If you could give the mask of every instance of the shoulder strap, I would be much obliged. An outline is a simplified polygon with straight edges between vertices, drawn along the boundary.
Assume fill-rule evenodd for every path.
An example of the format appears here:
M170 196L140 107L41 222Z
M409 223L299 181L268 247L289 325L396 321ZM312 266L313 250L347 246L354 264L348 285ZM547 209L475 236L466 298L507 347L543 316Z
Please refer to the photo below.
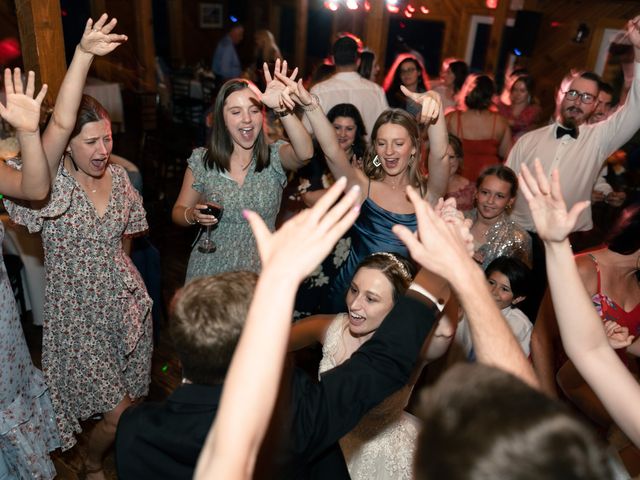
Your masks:
M601 295L601 276L600 272L599 265L595 256L590 253L586 255L593 261L597 274L597 293Z

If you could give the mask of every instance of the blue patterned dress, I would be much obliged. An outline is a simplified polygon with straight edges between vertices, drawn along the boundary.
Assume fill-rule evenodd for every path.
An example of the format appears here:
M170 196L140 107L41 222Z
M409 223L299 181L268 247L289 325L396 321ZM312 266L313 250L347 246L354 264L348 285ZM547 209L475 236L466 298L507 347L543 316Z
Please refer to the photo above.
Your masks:
M10 478L49 479L55 477L56 471L49 457L49 452L59 447L60 443L55 417L48 390L43 378L42 372L33 366L20 323L17 308L4 263L0 262L0 467L3 462ZM4 227L0 221L0 254L2 241L4 234Z

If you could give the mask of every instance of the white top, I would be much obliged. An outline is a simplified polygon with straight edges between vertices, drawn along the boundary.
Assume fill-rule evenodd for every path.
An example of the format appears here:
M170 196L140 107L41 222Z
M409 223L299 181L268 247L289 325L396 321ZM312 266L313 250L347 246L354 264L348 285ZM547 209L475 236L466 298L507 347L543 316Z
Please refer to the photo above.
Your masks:
M580 125L577 140L565 134L561 139L556 138L557 122L525 134L516 142L507 159L507 165L519 174L522 163L526 165L533 170L534 159L539 158L545 171L549 175L554 168L559 169L562 193L569 209L579 201L590 200L592 190L604 161L609 156L628 141L640 127L640 63L634 62L635 77L625 105L606 120L592 125ZM519 192L510 217L528 231L536 231L525 197ZM587 208L581 214L573 231L583 231L592 229L591 209Z
M360 76L357 72L340 72L317 84L311 89L311 93L317 95L324 112L327 113L334 106L341 103L350 103L356 106L362 116L367 132L368 140L376 120L383 111L389 108L385 93L381 86ZM305 116L304 123L307 129L311 132L310 125Z
M525 354L528 357L530 353L530 342L533 326L527 316L518 308L507 307L501 310L501 314L505 319ZM455 341L460 345L468 357L472 350L473 346L469 326L465 315L458 324L455 337Z

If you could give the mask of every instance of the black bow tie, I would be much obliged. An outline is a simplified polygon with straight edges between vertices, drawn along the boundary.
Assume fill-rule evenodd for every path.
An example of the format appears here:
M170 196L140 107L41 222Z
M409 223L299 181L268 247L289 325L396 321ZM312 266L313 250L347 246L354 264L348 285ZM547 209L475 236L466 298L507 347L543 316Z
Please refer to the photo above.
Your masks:
M578 135L578 131L576 127L567 129L559 125L558 124L556 131L556 138L560 138L567 134L574 138L575 139L577 139Z

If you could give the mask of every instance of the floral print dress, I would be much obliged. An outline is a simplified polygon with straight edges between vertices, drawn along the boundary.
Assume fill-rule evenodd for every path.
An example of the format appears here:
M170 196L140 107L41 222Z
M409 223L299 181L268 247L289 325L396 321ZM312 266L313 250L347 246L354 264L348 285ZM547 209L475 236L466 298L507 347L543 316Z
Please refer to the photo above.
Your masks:
M113 409L126 395L136 398L146 395L150 381L152 343L151 302L141 277L122 247L122 235L132 235L147 230L146 214L139 195L130 184L124 169L115 165L108 166L112 179L111 195L105 214L100 217L83 189L61 164L48 202L42 209L32 209L6 201L9 213L14 221L27 227L32 232L41 231L45 253L46 291L42 364L46 382L49 387L64 451L76 444L74 434L81 431L79 421Z
M33 366L20 323L18 312L4 263L0 261L0 462L8 472L9 478L23 478L50 479L55 477L56 471L49 457L49 452L59 447L60 442L51 400L41 372ZM0 246L4 235L4 228L0 221Z

